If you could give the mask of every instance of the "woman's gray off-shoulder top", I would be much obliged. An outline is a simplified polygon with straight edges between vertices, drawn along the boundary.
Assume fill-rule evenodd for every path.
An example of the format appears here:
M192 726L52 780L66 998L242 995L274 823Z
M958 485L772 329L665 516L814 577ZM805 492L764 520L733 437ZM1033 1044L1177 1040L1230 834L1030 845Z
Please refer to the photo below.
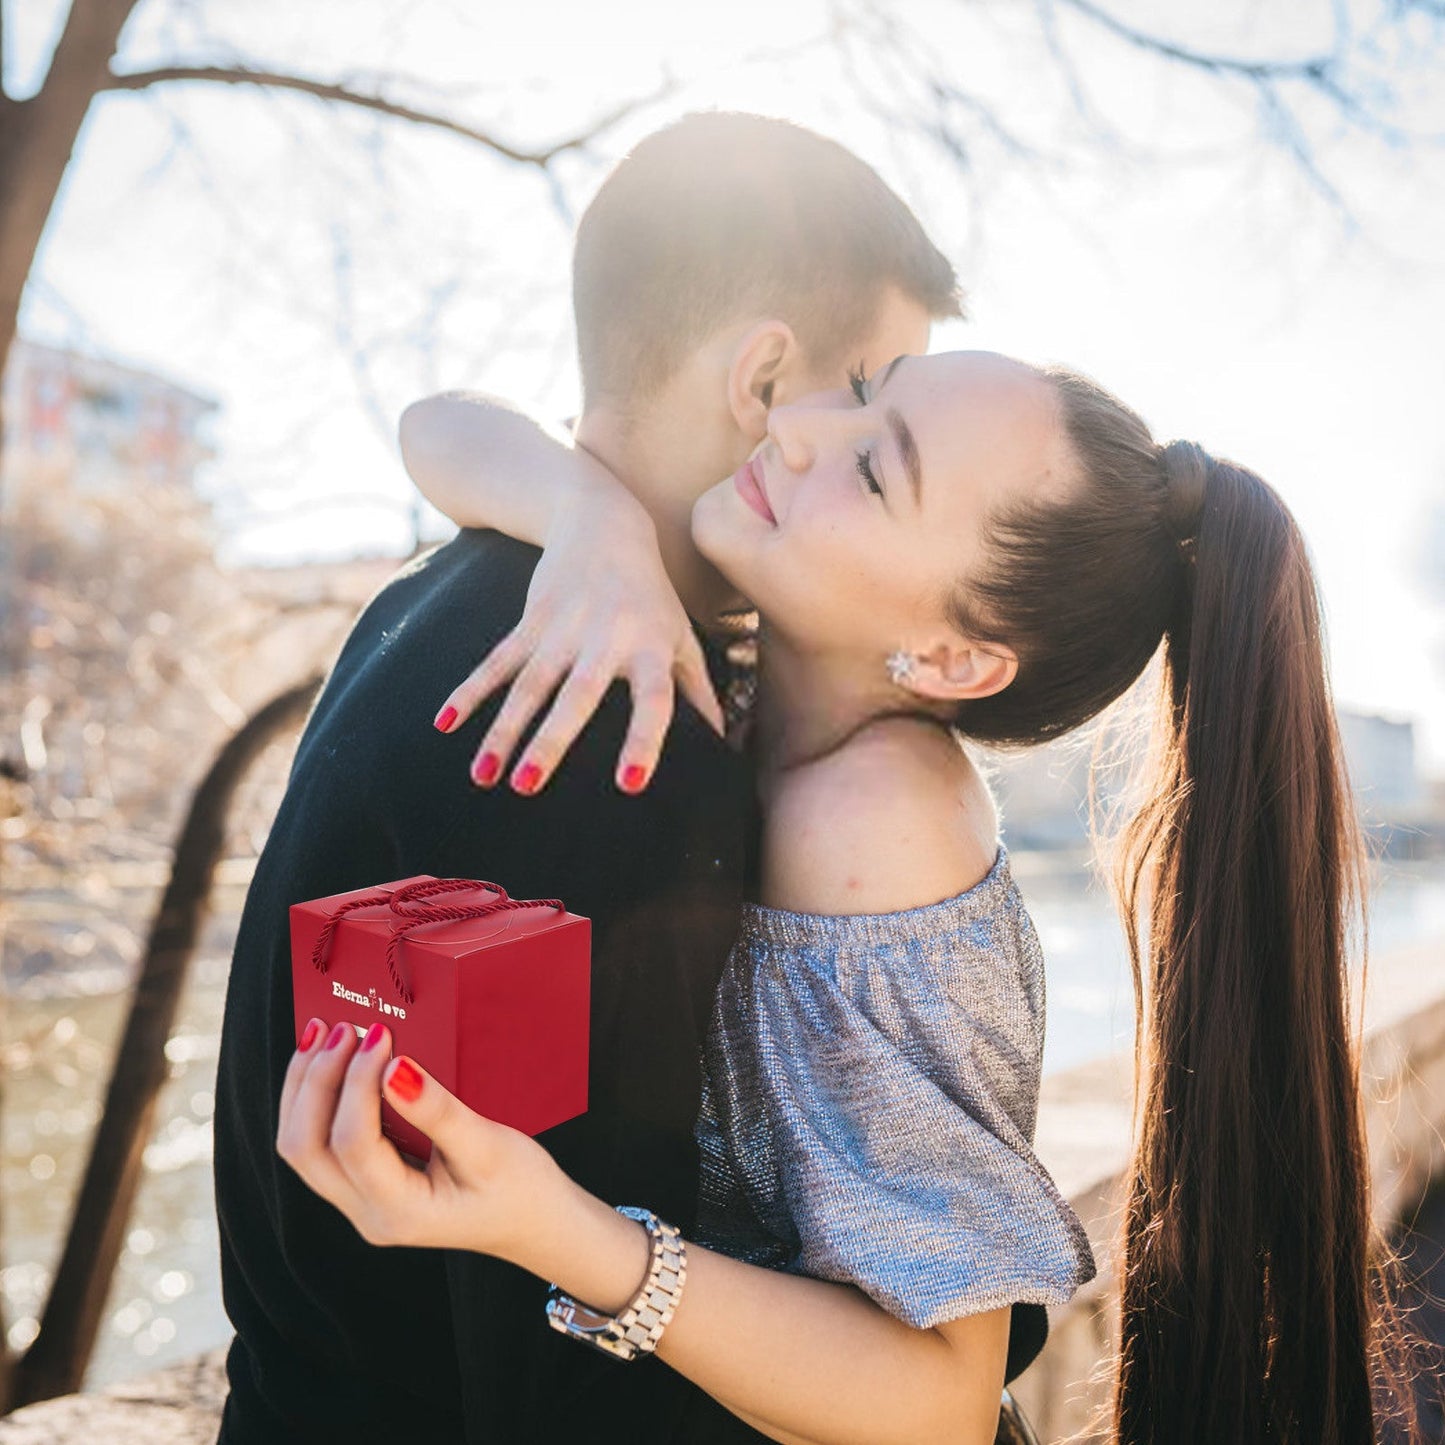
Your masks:
M1032 1151L1044 1036L1045 978L1038 939L1001 847L991 871L977 886L942 902L888 914L818 915L745 903L740 930L723 971L703 1052L703 1092L696 1132L702 1166L696 1236L700 1243L750 1263L857 1285L892 1315L917 1328L1019 1302L1062 1303L1096 1271L1083 1226Z

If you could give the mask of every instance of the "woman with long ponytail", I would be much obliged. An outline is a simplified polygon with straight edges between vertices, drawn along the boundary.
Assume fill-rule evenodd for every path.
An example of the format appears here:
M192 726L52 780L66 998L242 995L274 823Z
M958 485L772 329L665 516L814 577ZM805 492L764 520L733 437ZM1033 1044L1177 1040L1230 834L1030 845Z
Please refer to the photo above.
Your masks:
M1327 680L1316 587L1301 534L1277 493L1255 474L1184 441L1156 446L1139 417L1083 376L1049 367L1067 433L1088 483L1062 507L1024 510L999 522L994 567L961 610L973 632L1008 638L1029 656L1011 690L962 709L963 731L1010 743L1040 740L1099 712L1160 648L1160 700L1144 805L1125 831L1116 882L1135 984L1136 1144L1129 1172L1119 1279L1119 1347L1111 1410L1116 1445L1264 1444L1364 1445L1375 1440L1375 1407L1404 1406L1404 1338L1390 1298L1391 1249L1373 1227L1347 949L1361 890L1363 856Z
M692 1440L990 1441L999 1422L999 1388L1038 1353L1043 1305L1063 1303L1096 1269L1086 1232L1032 1151L1043 1042L1043 963L982 776L961 741L1023 747L1068 733L1120 698L1157 658L1161 707L1145 802L1123 837L1119 887L1136 989L1136 1129L1118 1257L1119 1343L1103 1437L1112 1445L1375 1445L1383 1418L1404 1404L1402 1334L1389 1287L1391 1253L1373 1225L1348 957L1362 858L1326 676L1316 589L1301 536L1278 495L1257 476L1185 442L1158 445L1137 415L1085 377L982 353L900 358L846 390L771 401L765 433L734 477L702 493L690 513L695 548L759 611L759 663L750 750L765 814L759 902L748 901L713 1003L697 1132L702 1173L683 1303L653 1325L652 1347L719 1407ZM409 1063L383 1075L381 1054L357 1053L341 1096L342 1146L327 1142L349 1034L296 1054L280 1136L284 1154L314 1187L381 1238L498 1252L612 1315L628 1300L639 1242L590 1194L579 1204L528 1141L472 1115ZM574 606L584 637L533 637L524 619L499 662L439 702L460 718L533 656L511 727L585 654L593 689L618 621ZM430 1133L459 1178L433 1168L433 1194L387 1157L373 1122L378 1089ZM595 509L551 575L571 581L613 549L616 583L659 573L645 527L599 539ZM522 751L545 777L592 705L560 722L550 716ZM479 479L483 501L456 520L481 527L527 461L509 455ZM640 602L629 635L668 634L677 598ZM511 751L494 720L480 747Z

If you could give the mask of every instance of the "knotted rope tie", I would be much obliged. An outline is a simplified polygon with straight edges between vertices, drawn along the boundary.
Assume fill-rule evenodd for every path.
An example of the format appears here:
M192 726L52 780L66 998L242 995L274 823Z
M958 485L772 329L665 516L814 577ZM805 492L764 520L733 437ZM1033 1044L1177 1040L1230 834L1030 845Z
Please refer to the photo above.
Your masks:
M388 936L386 955L389 975L398 994L407 1005L414 1003L413 994L403 981L398 966L397 951L403 937L414 928L428 923L482 918L494 913L540 906L554 907L565 912L565 906L560 899L513 900L500 885L482 880L456 879L421 880L389 894L382 892L348 901L329 914L313 949L312 964L323 975L329 968L329 947L337 926L345 915L356 909L384 905L405 922ZM500 896L492 901L461 905L431 904L409 912L407 906L436 895L479 889L492 890Z

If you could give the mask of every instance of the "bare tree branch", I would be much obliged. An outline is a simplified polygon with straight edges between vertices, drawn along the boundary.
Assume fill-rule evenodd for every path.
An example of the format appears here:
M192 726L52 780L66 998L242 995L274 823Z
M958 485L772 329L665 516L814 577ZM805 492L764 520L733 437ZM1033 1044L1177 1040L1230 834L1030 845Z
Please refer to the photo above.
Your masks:
M285 73L241 67L196 66L168 66L146 71L118 74L112 72L99 88L103 91L135 91L166 82L191 81L226 84L243 84L296 91L329 101L341 102L443 130L485 146L500 156L515 163L534 165L546 171L551 162L566 151L585 150L592 141L638 110L659 101L674 88L670 80L649 96L627 101L593 120L586 128L564 139L534 150L520 148L487 131L449 117L351 89L345 85Z
M834 34L841 47L845 66L856 84L861 104L882 121L895 119L900 96L906 94L910 76L922 85L940 118L916 122L962 169L972 167L967 144L947 123L948 112L956 109L968 115L978 128L991 135L1005 152L1017 159L1038 163L1046 159L1034 145L1006 125L996 109L964 89L937 68L929 43L884 6L870 3L864 7L872 26L860 36L872 64L887 72L886 101L875 101L868 93L846 41L860 28L838 8Z
M1289 111L1278 87L1296 84L1310 88L1333 103L1344 117L1363 130L1372 131L1391 144L1438 141L1441 136L1410 132L1389 122L1380 105L1368 105L1357 88L1351 88L1343 78L1353 51L1358 48L1347 2L1336 0L1332 7L1335 34L1329 50L1289 60L1259 60L1199 50L1128 24L1091 0L1044 0L1047 4L1067 7L1134 48L1218 77L1235 78L1253 84L1273 115ZM1397 22L1412 10L1445 19L1445 0L1403 0L1394 8ZM1295 145L1287 143L1286 148L1299 158ZM1388 104L1387 93L1375 97ZM1292 129L1298 131L1291 111Z
M1196 74L1254 102L1260 136L1291 159L1298 173L1353 236L1362 230L1349 201L1324 164L1316 142L1319 115L1325 107L1346 127L1395 149L1445 143L1445 132L1410 127L1401 121L1403 93L1380 69L1394 51L1435 54L1441 48L1445 0L1391 0L1362 33L1348 0L1328 0L1332 34L1301 54L1272 58L1200 48L1119 17L1105 0L1032 0L1040 42L1077 117L1088 126L1098 147L1140 164L1183 160L1181 153L1131 139L1114 124L1089 91L1061 22L1071 19L1161 65ZM966 176L980 139L988 138L1007 155L1042 171L1061 158L1013 129L992 99L971 89L944 57L937 42L883 0L829 0L833 40L865 109L928 139ZM956 12L976 25L993 13L989 4L959 4ZM1424 52L1408 24L1421 17L1437 31Z
M1319 83L1339 61L1340 52L1336 49L1309 57L1291 60L1247 60L1241 57L1199 51L1131 26L1090 0L1053 0L1088 18L1105 30L1135 47L1214 74L1230 74L1252 80L1302 80Z
M1295 115L1273 88L1266 86L1259 89L1259 101L1267 129L1294 160L1307 181L1334 212L1347 233L1359 233L1360 224L1346 199L1320 167Z
M1035 10L1043 40L1062 78L1076 113L1090 128L1097 141L1113 148L1124 149L1127 143L1115 126L1102 116L1090 97L1078 67L1059 35L1057 11L1053 0L1035 0Z

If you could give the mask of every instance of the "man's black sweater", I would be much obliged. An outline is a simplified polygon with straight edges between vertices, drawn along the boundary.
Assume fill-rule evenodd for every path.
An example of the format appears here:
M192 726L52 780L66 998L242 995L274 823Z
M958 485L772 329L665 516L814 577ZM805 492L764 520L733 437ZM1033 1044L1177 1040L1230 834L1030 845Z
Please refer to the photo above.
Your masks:
M518 1442L570 1433L591 1440L762 1439L657 1359L624 1364L554 1332L543 1317L546 1282L487 1255L370 1246L276 1156L274 1145L281 1081L294 1045L288 905L421 873L495 880L517 898L556 896L593 926L589 1111L538 1136L571 1177L608 1202L644 1204L688 1233L693 1226L698 1168L692 1131L699 1104L699 1051L743 897L755 897L757 818L752 769L682 698L652 783L636 798L620 793L612 779L631 711L627 688L617 683L545 789L531 799L471 784L467 767L501 700L494 698L452 736L431 725L442 700L519 618L539 550L490 531L468 529L404 568L371 599L353 627L308 718L283 800L246 901L234 954L218 1066L215 1167L225 1305L237 1332L228 1360L231 1389L220 1439L228 1445L282 1445L293 1440ZM715 642L703 639L715 683L729 666Z

